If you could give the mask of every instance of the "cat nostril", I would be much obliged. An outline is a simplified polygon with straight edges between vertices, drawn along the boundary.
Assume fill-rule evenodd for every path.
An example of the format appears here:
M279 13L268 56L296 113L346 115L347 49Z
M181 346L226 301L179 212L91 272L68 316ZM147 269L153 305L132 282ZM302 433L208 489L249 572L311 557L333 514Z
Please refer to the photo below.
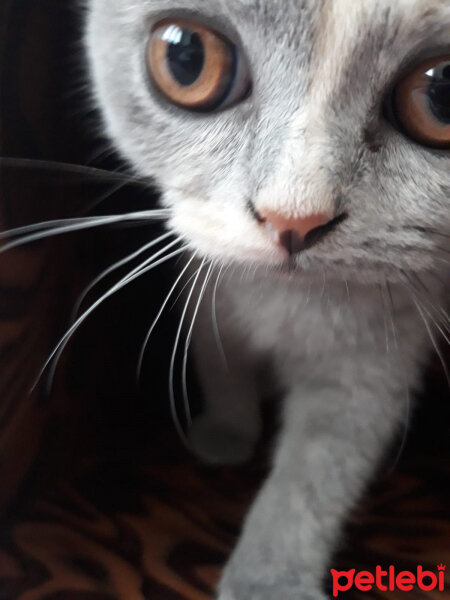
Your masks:
M262 212L261 215L264 219L266 229L290 255L296 254L309 247L315 243L316 237L321 236L319 230L326 227L332 217L326 214L313 214L303 217L287 217L279 213L273 212Z
M288 230L279 234L279 242L282 247L287 251L289 255L293 255L298 253L305 249L305 243L303 238L301 238L297 231L293 230Z
M266 229L291 256L314 246L330 233L341 223L346 220L348 215L344 213L334 218L331 218L324 214L317 214L302 218L287 218L277 213L265 213L263 222Z

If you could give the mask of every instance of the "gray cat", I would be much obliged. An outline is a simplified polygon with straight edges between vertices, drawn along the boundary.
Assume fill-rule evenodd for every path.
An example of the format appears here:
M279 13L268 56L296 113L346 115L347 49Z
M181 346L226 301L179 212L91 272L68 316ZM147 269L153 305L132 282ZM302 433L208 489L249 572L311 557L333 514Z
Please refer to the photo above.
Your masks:
M411 406L409 393L420 385L422 367L441 336L448 340L449 319L443 307L449 270L450 172L450 11L449 0L89 0L86 39L95 100L102 109L107 133L139 175L153 179L161 191L161 201L168 211L168 228L183 239L192 254L183 271L194 269L194 284L202 288L203 299L190 310L197 321L192 340L207 407L188 435L197 452L213 462L232 461L249 456L260 432L259 397L255 367L269 356L275 366L278 384L285 392L283 423L270 474L250 513L238 545L226 569L218 591L219 600L319 600L325 597L321 586L345 520L390 444L407 429ZM211 325L211 300L217 301L217 326Z

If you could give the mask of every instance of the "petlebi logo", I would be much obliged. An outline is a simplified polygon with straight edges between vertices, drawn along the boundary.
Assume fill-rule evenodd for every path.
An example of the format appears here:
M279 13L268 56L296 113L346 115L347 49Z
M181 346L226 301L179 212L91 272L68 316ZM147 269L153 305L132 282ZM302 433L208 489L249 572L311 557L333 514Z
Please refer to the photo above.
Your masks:
M333 595L336 599L341 592L345 592L355 588L363 592L368 592L374 589L384 592L388 592L398 591L409 592L418 589L427 592L434 591L445 592L445 577L446 565L440 563L437 567L436 572L424 570L423 566L418 566L416 572L408 571L397 571L393 565L387 571L378 565L374 574L368 571L362 571L358 572L354 569L347 571L339 571L332 569L331 572L333 583Z

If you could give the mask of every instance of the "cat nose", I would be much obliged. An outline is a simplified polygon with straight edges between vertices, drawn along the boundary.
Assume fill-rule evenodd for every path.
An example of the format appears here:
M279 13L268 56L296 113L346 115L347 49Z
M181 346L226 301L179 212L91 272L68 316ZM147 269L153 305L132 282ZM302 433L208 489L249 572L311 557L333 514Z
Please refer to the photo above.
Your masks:
M329 224L333 222L333 217L327 214L323 213L314 214L303 217L288 217L276 212L262 213L264 225L272 235L276 236L278 242L291 256L300 252L314 245L326 235L330 229Z

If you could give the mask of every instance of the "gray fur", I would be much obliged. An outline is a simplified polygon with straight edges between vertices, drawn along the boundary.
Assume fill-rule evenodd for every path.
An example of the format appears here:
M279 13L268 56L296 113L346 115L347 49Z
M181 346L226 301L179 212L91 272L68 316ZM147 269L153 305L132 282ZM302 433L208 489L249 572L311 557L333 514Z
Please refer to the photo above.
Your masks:
M286 389L285 418L271 474L254 505L220 587L219 600L322 600L321 584L331 553L339 540L342 523L361 494L389 442L406 426L410 408L409 391L416 388L432 344L423 317L440 319L432 307L444 303L448 276L450 163L449 152L429 150L411 142L383 119L380 106L390 87L412 63L450 51L450 6L443 0L89 0L87 42L95 98L103 110L107 132L136 170L159 184L163 203L171 209L170 227L200 255L232 267L223 278L218 295L218 318L229 365L225 368L212 333L210 301L214 290L210 284L200 310L193 344L208 405L207 414L195 425L191 436L199 451L214 460L235 458L231 441L247 456L259 434L258 392L253 370L261 357L271 357L281 386ZM233 39L247 56L254 84L252 96L230 109L210 115L191 114L161 101L149 84L143 57L151 25L169 14L204 19ZM300 215L328 207L348 213L349 219L322 243L297 257L295 272L283 270L284 257L247 209L250 198L255 206ZM251 266L251 274L242 277L242 269Z

